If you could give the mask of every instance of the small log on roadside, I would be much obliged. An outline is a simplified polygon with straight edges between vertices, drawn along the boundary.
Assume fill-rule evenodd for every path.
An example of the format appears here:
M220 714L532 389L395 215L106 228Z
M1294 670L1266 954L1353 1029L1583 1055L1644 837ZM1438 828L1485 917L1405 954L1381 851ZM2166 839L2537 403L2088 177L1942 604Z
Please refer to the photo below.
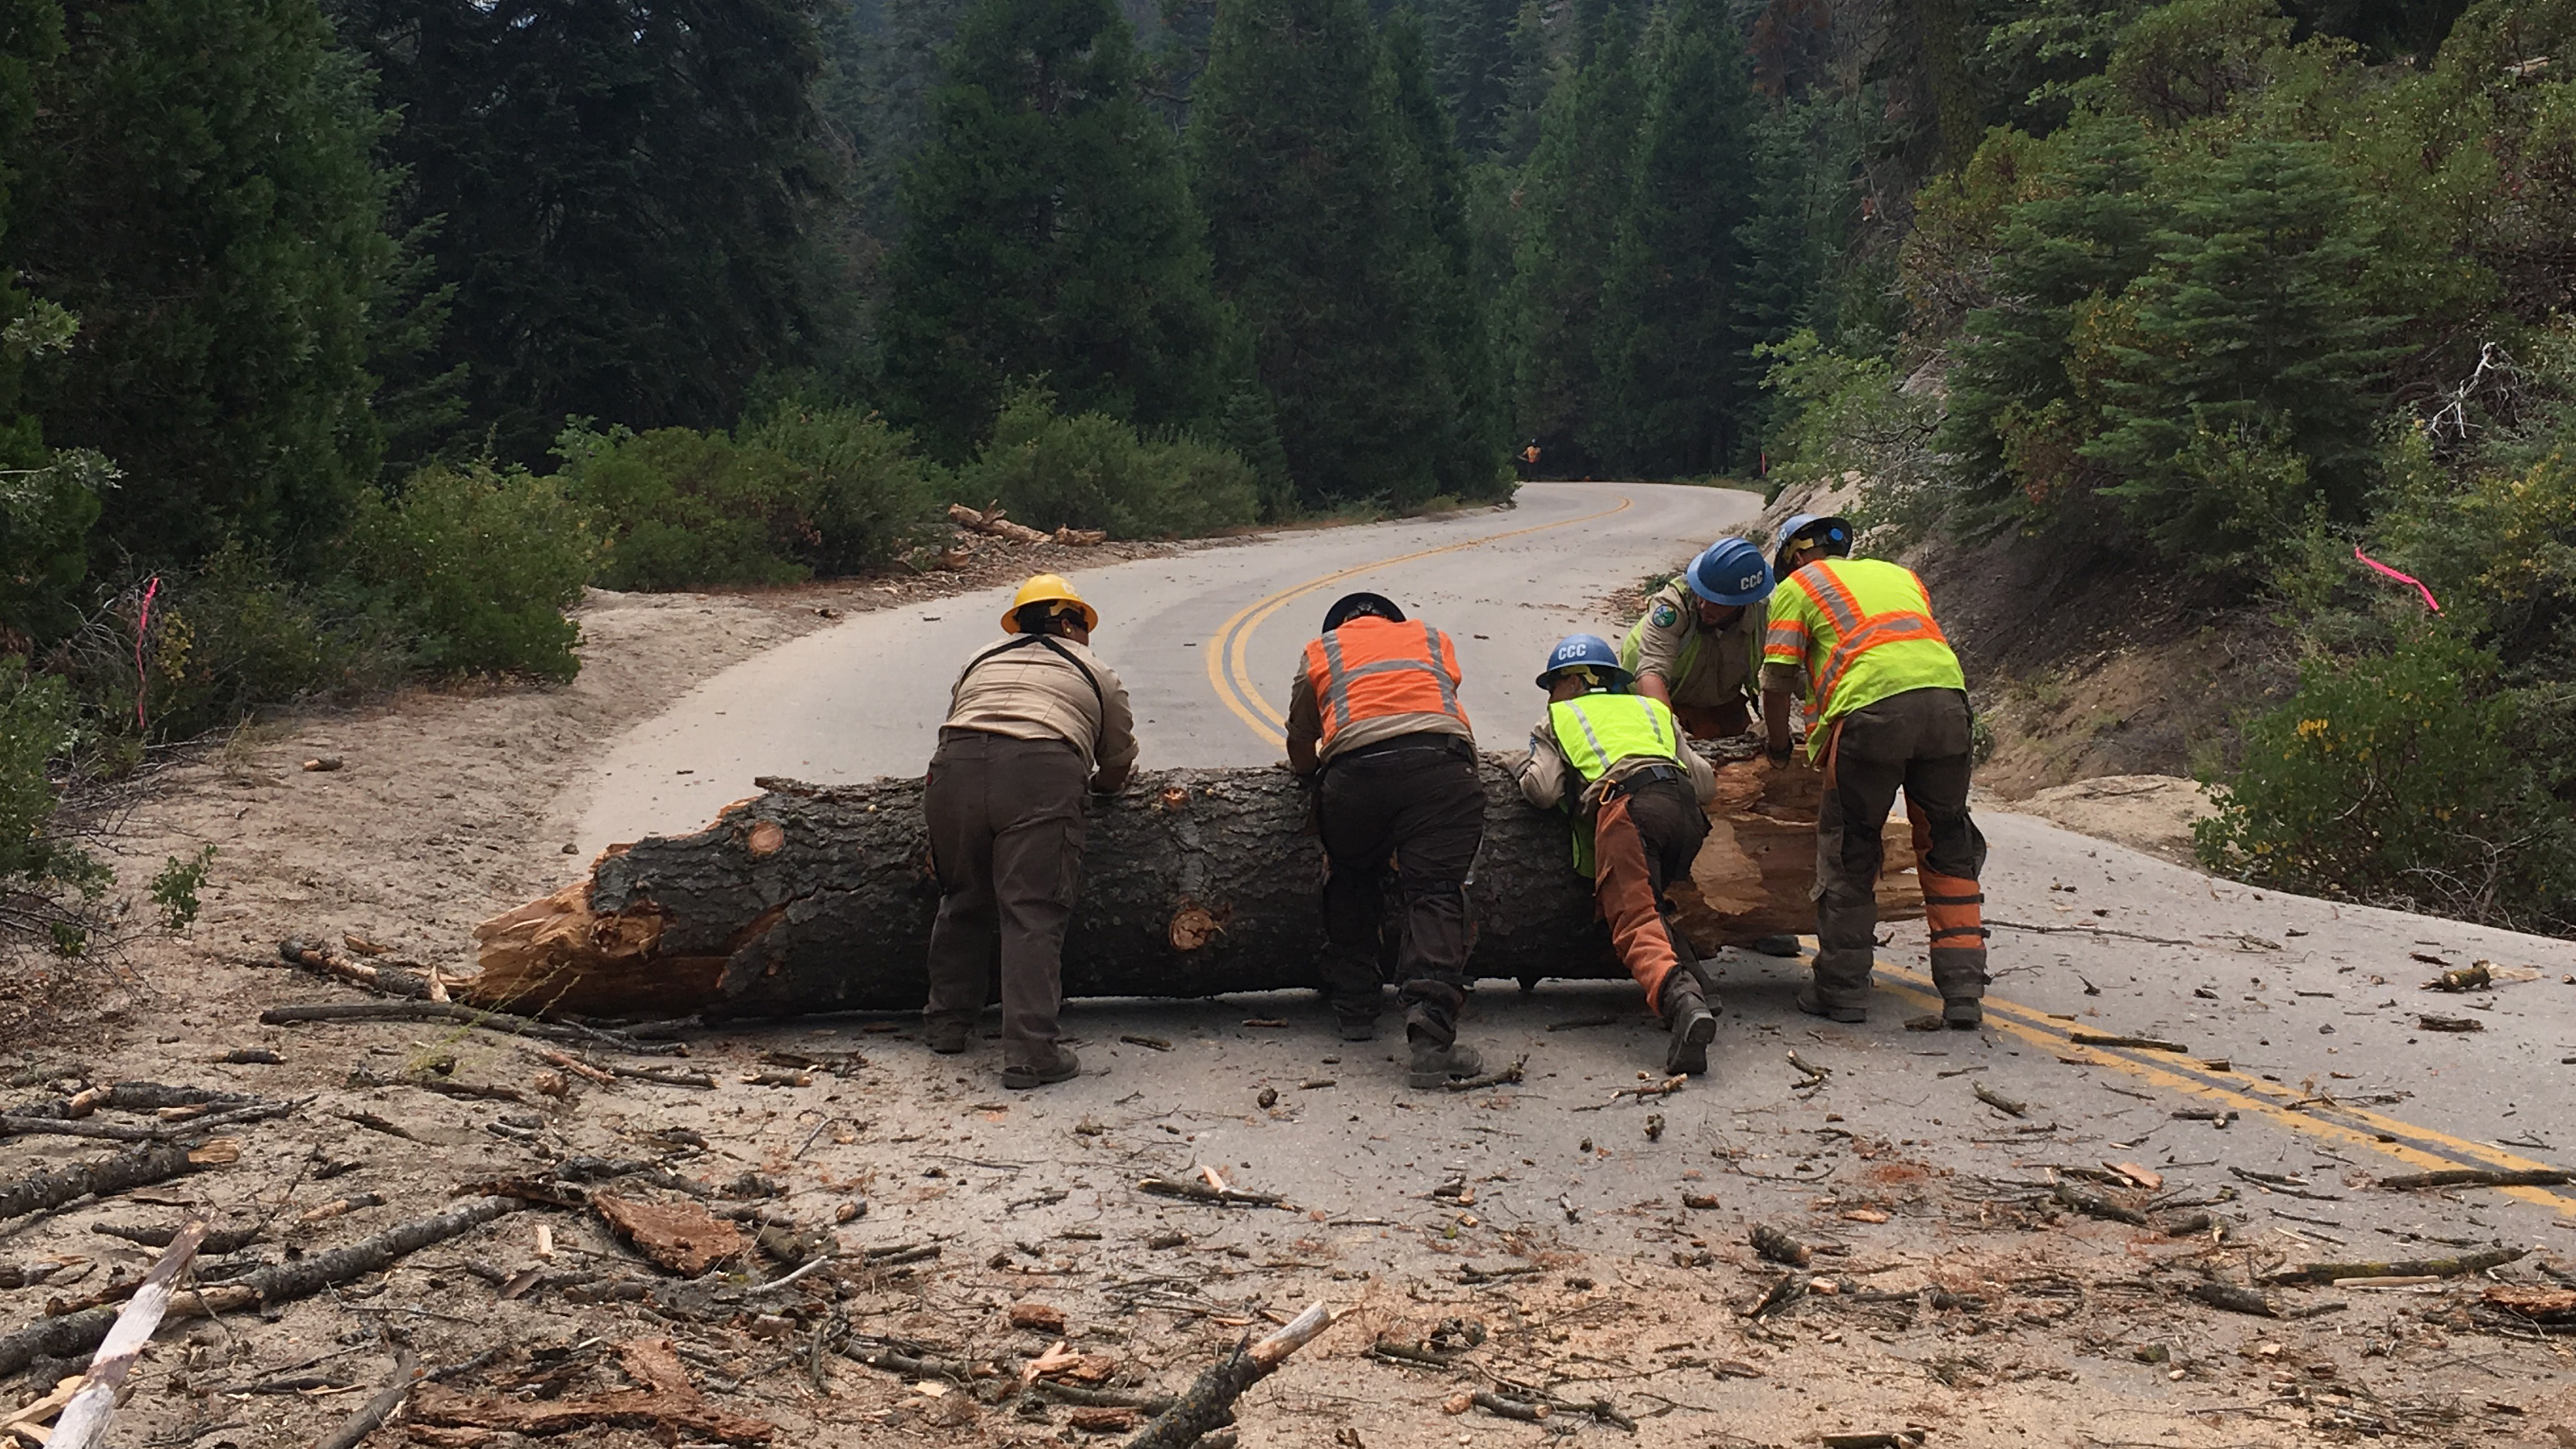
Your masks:
M0 1221L58 1207L88 1195L106 1197L138 1187L153 1185L203 1168L226 1165L238 1158L237 1144L218 1142L195 1147L167 1146L147 1147L97 1161L39 1173L0 1186Z
M1248 1387L1276 1370L1290 1356L1331 1326L1335 1319L1326 1305L1318 1301L1270 1336L1247 1349L1239 1347L1225 1359L1205 1370L1172 1408L1157 1417L1127 1445L1127 1449L1188 1449L1204 1435L1230 1421L1232 1405Z
M279 956L287 963L309 972L352 984L388 997L428 1000L435 994L429 978L391 966L378 966L352 961L324 943L296 935L280 941Z
M1762 1257L1787 1266L1802 1268L1809 1266L1812 1260L1813 1250L1774 1225L1758 1222L1749 1231L1749 1242Z
M1472 1395L1471 1404L1503 1418L1532 1423L1544 1422L1550 1415L1551 1406L1543 1402L1533 1403L1504 1397L1489 1391L1481 1391Z
M407 1344L397 1348L394 1370L377 1394L353 1413L331 1434L319 1442L315 1449L354 1449L392 1416L412 1390L418 1369L418 1357Z
M182 1226L108 1329L78 1389L64 1408L46 1444L49 1449L94 1449L102 1443L118 1397L131 1369L167 1312L176 1280L194 1258L209 1226L202 1215L192 1215Z
M70 1097L51 1102L31 1102L10 1110L13 1117L79 1119L103 1109L137 1112L151 1112L184 1107L247 1105L263 1100L254 1096L212 1089L135 1080L85 1088Z
M2444 970L2434 979L2423 983L2421 989L2434 990L2455 993L2486 989L2492 985L2493 980L2489 962L2481 960L2470 966Z
M2384 1189L2400 1191L2472 1186L2483 1187L2517 1187L2566 1185L2576 1181L2576 1172L2554 1169L2509 1170L2483 1169L2446 1169L2422 1173L2394 1175L2377 1179L2375 1185Z
M1973 1093L1977 1099L2015 1118L2025 1118L2029 1112L2026 1103L2000 1094L1982 1083L1977 1083L1972 1086Z
M2202 1279L2185 1284L2183 1291L2187 1296L2210 1306L2231 1312L2269 1318L2281 1317L2279 1307L2268 1296L2256 1290L2214 1280Z
M2516 1261L2527 1255L2530 1249L2500 1247L2446 1258L2376 1262L2312 1263L2264 1275L2267 1283L2287 1285L2328 1284L2340 1278L2396 1277L2420 1276L2442 1278L2475 1274Z
M2474 1018L2451 1017L2431 1014L2419 1014L2418 1025L2421 1030L2442 1033L2472 1033L2485 1031L2485 1026L2483 1022Z
M980 511L964 504L950 504L945 514L953 524L971 531L1025 546L1055 541L1055 535L1008 520L1004 509L994 505Z
M0 1135L59 1135L128 1142L155 1142L195 1136L216 1128L285 1115L305 1104L301 1101L288 1103L258 1103L231 1108L187 1121L161 1123L150 1127L113 1123L39 1117L0 1116Z
M300 1299L388 1267L413 1252L450 1239L517 1208L517 1201L501 1197L482 1197L430 1217L403 1224L347 1246L250 1273L241 1279L174 1296L167 1316L173 1319L228 1312ZM0 1376L15 1373L39 1357L63 1357L95 1348L108 1332L117 1314L101 1308L42 1321L0 1337Z

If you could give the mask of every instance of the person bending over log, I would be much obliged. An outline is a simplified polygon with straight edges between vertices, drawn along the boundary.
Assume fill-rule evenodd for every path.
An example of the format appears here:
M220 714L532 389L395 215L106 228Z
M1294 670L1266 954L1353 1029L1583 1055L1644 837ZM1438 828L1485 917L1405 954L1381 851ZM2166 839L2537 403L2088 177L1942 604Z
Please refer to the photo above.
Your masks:
M1470 931L1466 883L1484 835L1484 805L1472 728L1457 694L1462 681L1451 638L1427 623L1409 621L1395 602L1363 591L1332 604L1321 637L1307 645L1287 715L1286 745L1292 771L1317 779L1316 818L1328 860L1321 905L1329 944L1322 974L1345 1041L1371 1040L1379 1011L1383 875L1391 855L1403 904L1397 956L1410 1050L1408 1084L1425 1088L1481 1073L1479 1057L1456 1042L1457 1015L1465 1003Z
M1930 968L1943 1002L1942 1019L1955 1029L1980 1026L1987 957L1979 878L1987 847L1969 812L1972 721L1961 664L1932 614L1925 586L1913 572L1888 561L1849 558L1851 527L1840 518L1799 515L1784 523L1778 542L1779 583L1772 597L1762 682L1767 754L1775 768L1790 764L1789 698L1802 676L1807 683L1806 755L1824 772L1817 831L1817 952L1812 982L1796 999L1800 1010L1841 1022L1862 1022L1874 961L1884 826L1899 787L1905 791L1930 939Z
M1766 626L1764 603L1772 588L1772 574L1755 543L1732 537L1716 540L1649 600L1645 611L1624 637L1618 656L1619 667L1635 679L1635 691L1669 706L1692 737L1711 740L1741 734L1749 727L1751 698Z
M1703 1074L1716 1025L1706 983L1665 891L1670 881L1686 879L1711 827L1703 807L1716 793L1713 767L1685 743L1671 707L1633 689L1634 680L1606 639L1575 633L1556 645L1537 681L1551 704L1534 728L1518 777L1524 797L1539 808L1565 808L1572 816L1573 868L1594 881L1595 900L1620 957L1669 1031L1665 1073Z
M1123 788L1137 756L1130 706L1121 681L1087 647L1099 616L1060 575L1042 574L1025 581L1001 622L1007 638L978 652L961 671L924 785L924 807L941 900L930 934L925 1035L936 1053L963 1053L986 1002L998 960L1005 1088L1027 1089L1072 1078L1080 1068L1074 1052L1058 1044L1062 950L1076 900L1086 828L1084 790L1113 795Z

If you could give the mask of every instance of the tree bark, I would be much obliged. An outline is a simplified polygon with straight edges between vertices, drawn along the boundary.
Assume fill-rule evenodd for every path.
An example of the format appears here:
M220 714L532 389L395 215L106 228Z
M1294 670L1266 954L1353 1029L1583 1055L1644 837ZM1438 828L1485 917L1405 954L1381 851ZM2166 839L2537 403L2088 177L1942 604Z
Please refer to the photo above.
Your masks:
M764 777L761 795L729 807L704 831L608 848L585 881L478 926L482 972L463 991L478 1006L597 1015L778 1014L918 1008L926 997L925 955L937 899L917 778L828 787ZM1324 944L1316 899L1323 864L1300 781L1276 767L1141 773L1120 797L1092 802L1080 900L1065 947L1063 985L1068 995L1190 997L1314 985ZM1566 816L1528 806L1500 759L1486 757L1487 834L1469 892L1479 933L1471 965L1478 976L1521 979L1626 977L1595 917L1588 881L1572 870ZM1692 877L1672 890L1686 931L1704 955L1725 942L1812 929L1817 775L1746 760L1722 766L1710 833ZM1891 820L1879 899L1886 919L1921 915L1907 825Z

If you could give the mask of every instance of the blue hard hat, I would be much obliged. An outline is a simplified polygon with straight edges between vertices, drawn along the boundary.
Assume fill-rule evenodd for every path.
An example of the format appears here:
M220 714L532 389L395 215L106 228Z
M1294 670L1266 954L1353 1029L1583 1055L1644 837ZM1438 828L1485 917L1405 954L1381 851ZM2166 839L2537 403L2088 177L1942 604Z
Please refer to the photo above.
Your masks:
M1802 513L1791 517L1783 523L1775 539L1774 556L1785 550L1793 539L1810 533L1830 557L1849 557L1855 532L1846 519L1835 515L1816 515Z
M1718 540L1695 558L1684 574L1689 587L1699 598L1719 605L1742 606L1764 601L1774 588L1771 569L1758 546L1747 540L1731 537Z
M1600 636L1586 633L1568 635L1558 642L1551 651L1546 666L1535 682L1542 688L1547 687L1553 676L1566 669L1587 667L1610 675L1613 688L1625 688L1634 678L1622 665L1617 649Z

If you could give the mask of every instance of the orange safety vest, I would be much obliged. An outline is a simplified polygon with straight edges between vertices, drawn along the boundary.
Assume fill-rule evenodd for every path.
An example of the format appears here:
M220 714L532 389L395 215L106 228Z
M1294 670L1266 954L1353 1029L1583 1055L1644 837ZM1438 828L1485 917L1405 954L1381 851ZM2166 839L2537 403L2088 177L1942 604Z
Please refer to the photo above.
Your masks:
M1472 729L1457 695L1462 679L1451 640L1445 633L1424 622L1397 623L1365 616L1350 620L1306 645L1304 664L1321 716L1321 746L1328 751L1339 730L1358 720L1408 714L1443 714Z

